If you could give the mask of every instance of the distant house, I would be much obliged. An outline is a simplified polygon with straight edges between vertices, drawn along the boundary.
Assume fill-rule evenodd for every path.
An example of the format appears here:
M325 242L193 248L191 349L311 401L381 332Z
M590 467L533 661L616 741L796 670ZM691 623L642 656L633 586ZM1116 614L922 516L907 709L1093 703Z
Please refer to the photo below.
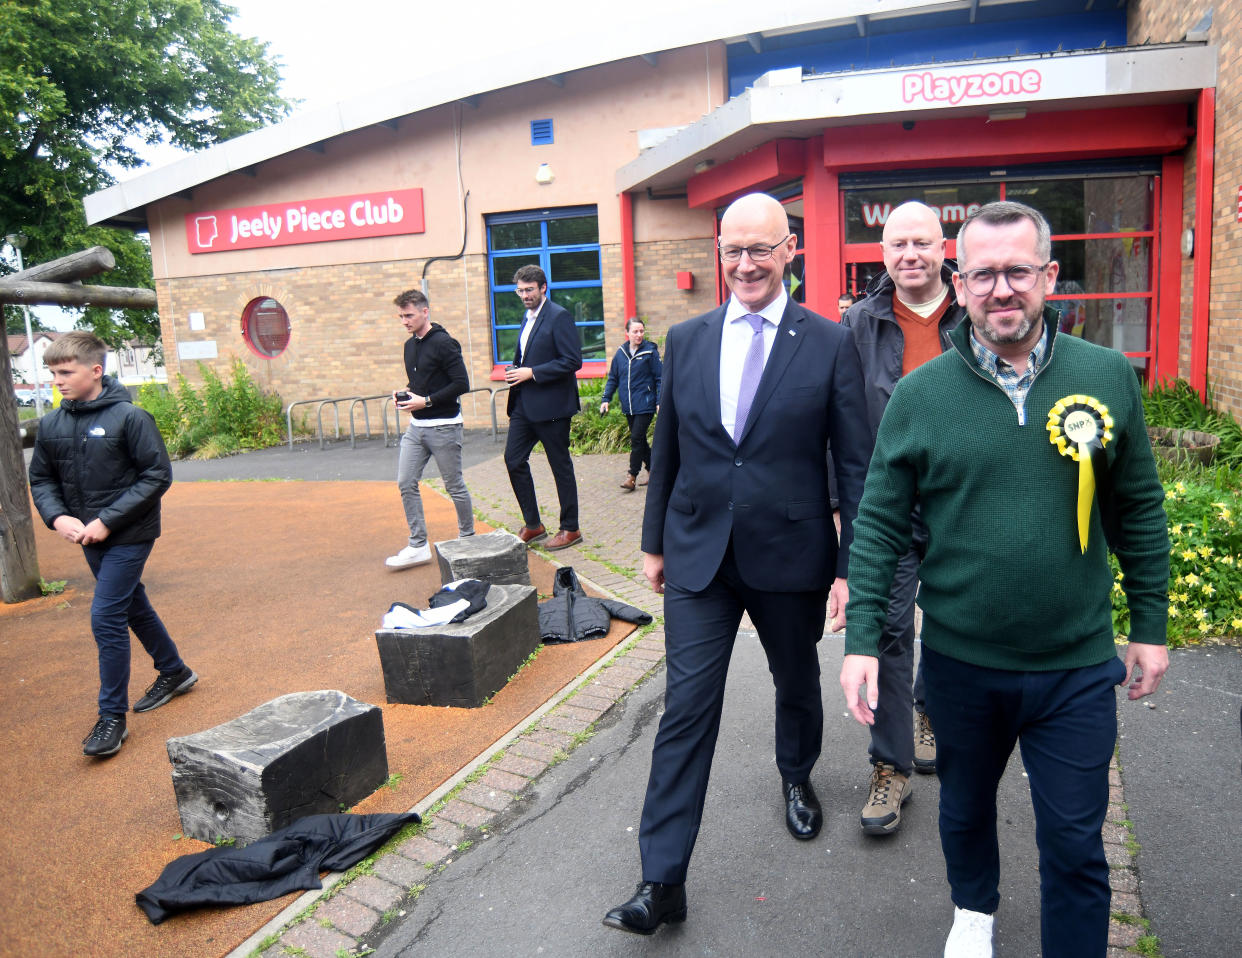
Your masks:
M119 350L109 347L104 370L127 385L133 385L150 381L166 382L166 371L163 365L156 362L159 356L157 347L131 341L126 343ZM8 334L7 338L12 370L12 379L14 386L29 386L33 384L27 338L24 334ZM50 385L51 377L43 363L44 352L62 333L55 331L40 331L33 334L35 361L40 384Z

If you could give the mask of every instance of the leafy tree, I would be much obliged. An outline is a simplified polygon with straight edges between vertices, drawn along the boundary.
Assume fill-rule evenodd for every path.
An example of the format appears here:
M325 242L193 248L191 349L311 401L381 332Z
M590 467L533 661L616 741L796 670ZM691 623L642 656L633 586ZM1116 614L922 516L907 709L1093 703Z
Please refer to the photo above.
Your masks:
M117 268L98 280L116 286L152 286L151 264L146 240L127 230L86 225L81 199L116 182L112 172L143 166L138 147L166 141L191 151L241 134L287 115L290 104L278 94L279 71L264 42L232 33L228 25L237 11L220 0L0 0L0 235L22 231L28 238L24 254L26 266L44 262L93 245L106 245L116 256ZM115 346L129 337L153 344L160 335L156 311L90 309L79 322Z

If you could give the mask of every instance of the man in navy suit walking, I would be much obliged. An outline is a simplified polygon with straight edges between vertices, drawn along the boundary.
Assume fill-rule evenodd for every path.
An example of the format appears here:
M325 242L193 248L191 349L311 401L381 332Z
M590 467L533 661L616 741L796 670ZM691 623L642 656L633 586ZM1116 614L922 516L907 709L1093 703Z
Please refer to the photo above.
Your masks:
M632 899L606 913L604 925L645 935L686 917L685 875L700 823L721 716L728 663L742 614L747 612L757 631L775 683L775 748L788 831L797 839L814 839L822 826L822 812L809 777L820 753L823 718L817 645L824 633L826 605L835 631L844 625L849 544L871 450L859 356L851 332L789 300L782 279L797 246L782 205L763 193L736 199L720 222L719 254L731 297L724 306L671 328L667 338L660 417L657 422L642 538L645 574L654 589L665 594L667 688L640 826L642 878ZM841 536L838 544L829 492L827 445L831 443L840 508Z
M511 483L525 522L518 535L525 544L548 539L540 514L528 457L536 444L542 441L553 475L560 505L559 532L545 543L547 549L557 551L581 542L576 480L569 448L570 420L580 409L575 373L582 367L581 346L578 330L570 313L547 298L547 278L538 265L520 267L513 277L517 294L527 309L511 365L504 376L511 387L507 404L509 426L504 457Z

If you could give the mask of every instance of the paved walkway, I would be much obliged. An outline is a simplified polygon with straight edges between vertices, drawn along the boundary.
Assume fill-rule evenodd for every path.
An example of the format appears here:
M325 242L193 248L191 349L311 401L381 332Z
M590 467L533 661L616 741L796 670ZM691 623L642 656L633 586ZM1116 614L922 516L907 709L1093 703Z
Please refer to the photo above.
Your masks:
M689 883L690 919L649 939L619 934L599 925L604 910L627 897L638 877L637 829L652 740L662 704L662 633L658 626L628 642L565 697L549 703L525 729L498 742L487 761L466 770L418 806L426 826L319 893L306 894L231 956L300 954L325 958L354 954L447 956L498 952L508 955L776 955L793 951L827 955L939 955L952 916L936 832L936 777L918 777L898 835L878 840L863 836L856 825L867 778L865 731L846 716L835 681L841 654L840 638L827 637L820 647L826 706L824 754L812 777L827 810L824 832L814 843L795 843L784 833L772 747L772 688L755 635L744 627L738 635L713 779ZM1236 864L1242 838L1237 711L1242 697L1242 654L1235 648L1180 651L1158 697L1142 704L1119 699L1122 730L1105 835L1115 888L1109 958L1120 958L1146 934L1161 936L1161 953L1148 938L1143 955L1202 956L1235 953L1242 912L1242 882ZM626 459L620 455L584 457L577 464L585 542L553 556L593 584L658 615L661 600L642 583L638 538L643 496L618 490ZM1038 881L1028 789L1016 757L1001 787L1002 904L997 919L996 955L1026 956L1038 953ZM482 519L515 530L521 523L496 446L484 433L468 441L466 478ZM329 478L382 478L395 470L395 450L333 447L312 457ZM532 460L547 525L555 527L555 499L546 463L538 455ZM213 464L184 464L183 479ZM1134 779L1139 802L1122 788Z

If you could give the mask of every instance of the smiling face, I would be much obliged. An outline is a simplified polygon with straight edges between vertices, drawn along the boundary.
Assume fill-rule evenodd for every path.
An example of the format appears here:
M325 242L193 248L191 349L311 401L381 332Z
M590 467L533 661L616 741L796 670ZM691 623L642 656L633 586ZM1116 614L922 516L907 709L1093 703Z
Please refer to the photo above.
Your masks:
M87 401L95 399L102 391L103 366L97 364L91 365L75 360L68 360L47 365L54 383L65 400Z
M774 247L772 255L756 263L746 251L736 262L721 262L725 281L740 303L752 312L757 312L773 302L780 294L785 268L796 250L796 238L790 234L787 215L779 202L764 194L750 194L734 202L725 213L721 222L719 243L721 247L749 248L756 246Z
M1026 356L1043 333L1042 313L1047 295L1053 292L1059 267L1056 261L1049 261L1046 269L1038 276L1032 289L1016 293L1010 286L1004 271L1013 266L1022 265L1039 267L1045 264L1039 252L1035 225L1028 218L1013 222L995 225L982 221L971 222L958 237L959 272L954 274L954 286L959 301L965 304L976 335L998 355L1008 360ZM971 293L962 278L964 272L988 268L996 273L996 283L989 294L981 296Z
M941 270L944 261L946 244L940 222L935 213L922 203L912 202L900 205L890 213L883 230L883 258L886 270L896 286L900 298L905 302L915 304L926 303L939 296L944 287Z

